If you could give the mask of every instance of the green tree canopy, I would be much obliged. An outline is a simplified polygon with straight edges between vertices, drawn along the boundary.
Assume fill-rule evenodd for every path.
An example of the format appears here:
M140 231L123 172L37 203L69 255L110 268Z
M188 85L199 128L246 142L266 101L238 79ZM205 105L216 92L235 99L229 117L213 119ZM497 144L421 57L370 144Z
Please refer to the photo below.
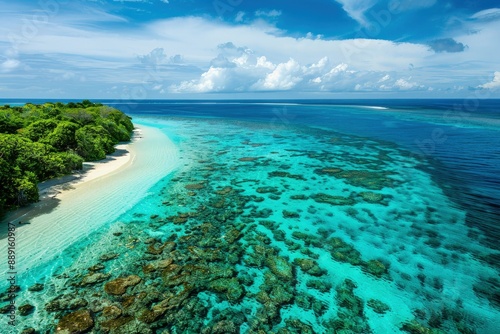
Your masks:
M106 154L114 152L114 147L118 142L130 140L133 128L132 119L116 109L86 100L77 103L73 102L66 104L61 102L51 103L46 103L39 105L28 103L23 106L0 106L0 213L5 210L30 203L38 200L38 183L48 179L68 174L77 169L81 169L84 160L91 161L105 158Z
M83 158L90 160L97 160L104 159L106 155L114 151L114 145L119 142L101 125L86 125L76 131L77 151Z

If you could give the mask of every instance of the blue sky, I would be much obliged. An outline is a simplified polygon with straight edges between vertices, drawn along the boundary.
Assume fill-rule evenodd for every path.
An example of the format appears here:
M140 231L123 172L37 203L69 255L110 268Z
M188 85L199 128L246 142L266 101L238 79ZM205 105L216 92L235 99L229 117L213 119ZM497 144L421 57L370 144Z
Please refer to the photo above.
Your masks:
M500 94L500 5L497 1L450 0L310 0L306 1L196 0L66 0L0 1L0 98L108 98L112 99L241 98L397 98L402 97L499 98Z

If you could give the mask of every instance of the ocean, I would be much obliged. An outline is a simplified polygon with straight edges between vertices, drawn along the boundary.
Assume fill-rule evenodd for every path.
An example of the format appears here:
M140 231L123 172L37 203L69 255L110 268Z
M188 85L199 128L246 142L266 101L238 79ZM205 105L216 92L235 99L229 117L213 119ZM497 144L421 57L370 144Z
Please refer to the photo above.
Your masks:
M172 171L171 165L142 195L127 203L137 185L123 193L116 192L92 213L93 232L50 250L45 257L19 275L18 304L35 306L26 316L17 316L18 328L34 328L41 332L54 332L61 322L73 321L85 330L100 333L392 333L497 333L500 323L500 100L422 100L164 101L98 101L121 110L133 117L134 123L161 130L176 145L178 162ZM73 214L83 220L92 207ZM27 101L3 100L10 105ZM143 180L153 183L145 170ZM92 318L91 322L81 320L82 314ZM42 289L32 289L37 284L44 284Z

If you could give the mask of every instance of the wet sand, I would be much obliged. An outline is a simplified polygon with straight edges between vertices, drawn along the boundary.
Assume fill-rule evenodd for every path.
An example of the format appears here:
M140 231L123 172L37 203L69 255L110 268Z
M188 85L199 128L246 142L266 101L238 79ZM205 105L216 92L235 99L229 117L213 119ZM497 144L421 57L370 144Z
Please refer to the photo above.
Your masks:
M133 141L128 144L117 146L117 152L101 162L86 164L84 171L78 174L40 184L41 201L27 208L10 213L0 226L0 254L5 254L7 247L6 235L8 222L14 223L16 227L16 243L17 271L21 272L61 254L65 248L94 231L111 220L116 219L146 195L149 188L175 168L178 162L178 152L176 146L160 129L146 126L139 126ZM2 268L1 273L7 269Z

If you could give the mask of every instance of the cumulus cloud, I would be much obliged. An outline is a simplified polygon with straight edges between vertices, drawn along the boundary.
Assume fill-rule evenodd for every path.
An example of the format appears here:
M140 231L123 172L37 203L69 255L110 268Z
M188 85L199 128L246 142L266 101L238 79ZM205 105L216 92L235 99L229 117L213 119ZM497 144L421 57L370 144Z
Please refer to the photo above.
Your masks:
M289 59L286 63L282 63L278 64L272 72L267 74L263 80L260 80L254 85L251 87L257 90L269 90L273 91L278 90L288 90L294 87L303 80L303 75L304 71L298 62L293 59Z
M180 85L171 87L173 92L194 92L199 93L216 92L223 91L227 88L225 84L228 78L227 69L214 67L210 67L208 71L202 74L200 80L186 81L182 82Z
M262 19L254 21L244 19L245 24L231 24L202 17L177 17L152 21L123 33L123 28L114 30L115 24L100 30L90 17L87 24L74 25L61 16L54 17L52 23L46 26L41 34L19 49L20 55L4 54L0 61L0 72L13 71L21 67L26 76L11 76L14 85L8 85L14 96L16 87L26 87L31 84L43 85L43 78L47 77L45 70L50 68L86 74L94 91L105 91L114 86L131 85L143 85L144 77L155 76L146 83L153 97L161 97L158 92L242 92L279 90L321 93L326 92L423 90L422 86L432 86L437 91L454 91L456 87L468 85L498 68L500 46L492 42L498 38L500 21L483 21L478 18L492 16L491 11L475 15L478 19L469 19L470 28L460 36L456 31L453 42L438 53L427 45L378 39L329 39L317 38L311 34L306 38L295 38ZM17 23L15 18L7 16L0 28L0 44L9 46L9 29ZM363 15L371 11L370 2L353 1L349 8ZM448 53L458 45L468 45L467 52ZM76 95L81 92L76 88L72 88ZM497 84L489 83L484 88ZM29 66L32 70L24 71ZM454 64L452 72L450 64Z
M417 86L417 84L412 82L406 81L405 79L401 78L402 79L398 79L395 83L394 86L399 88L402 90L408 90L413 88Z
M292 57L286 61L274 63L263 55L259 55L247 48L237 47L232 43L226 43L219 46L220 50L224 51L211 61L209 69L201 74L199 78L175 84L170 86L170 91L177 93L237 92L290 91L320 91L324 92L337 91L359 91L394 90L398 91L419 90L425 88L408 78L393 79L391 75L374 71L361 71L351 68L347 63L331 61L328 57L323 57L316 62L307 64L301 63ZM228 49L232 53L227 53Z
M144 55L138 57L141 63L149 65L157 65L163 63L168 59L165 53L163 48L157 48L153 50L148 54Z
M500 72L498 71L497 71L494 73L494 77L492 81L485 84L479 86L479 88L488 89L496 89L500 88Z
M149 54L137 56L140 62L145 65L156 67L163 64L171 64L169 63L175 64L182 63L183 57L179 54L169 57L168 57L163 48L154 48Z

